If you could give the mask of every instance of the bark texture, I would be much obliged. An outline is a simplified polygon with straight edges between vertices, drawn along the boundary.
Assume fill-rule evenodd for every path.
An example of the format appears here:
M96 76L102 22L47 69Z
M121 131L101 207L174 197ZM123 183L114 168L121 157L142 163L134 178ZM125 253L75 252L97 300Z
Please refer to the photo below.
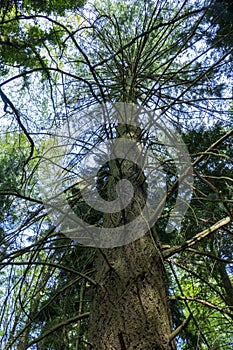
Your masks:
M103 251L104 256L101 254L98 259L98 273L97 280L99 284L95 292L92 309L89 328L89 340L93 345L92 349L100 350L172 350L176 348L174 343L169 345L169 336L171 332L171 320L167 294L166 278L163 263L160 256L148 234L135 242L126 246Z
M100 250L96 264L98 286L95 291L89 327L89 340L92 345L91 350L174 350L176 347L174 343L170 344L169 341L172 325L167 292L166 276L163 262L158 244L155 239L155 234L150 230L146 235L130 244L117 248ZM104 218L104 227L117 227L128 223L140 214L147 198L146 179L143 169L139 169L133 162L126 159L119 159L111 162L108 167L109 176L102 185L104 195L107 200L113 200L116 196L115 190L117 182L121 179L129 179L134 189L134 197L130 204L121 212L112 214L106 214ZM119 124L117 130L117 137L126 137L139 143L135 150L135 157L140 157L141 153L140 144L140 128Z

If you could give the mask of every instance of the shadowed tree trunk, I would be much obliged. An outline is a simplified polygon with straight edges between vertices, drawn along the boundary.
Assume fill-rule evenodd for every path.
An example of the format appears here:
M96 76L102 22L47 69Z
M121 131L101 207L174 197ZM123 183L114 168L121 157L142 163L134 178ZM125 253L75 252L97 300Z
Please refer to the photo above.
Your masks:
M167 294L166 278L163 263L159 253L152 242L149 233L147 235L133 243L126 246L103 251L103 255L99 257L97 266L98 272L97 280L99 284L95 292L90 321L89 331L90 341L93 345L93 349L100 350L129 350L133 349L142 350L152 349L157 350L171 350L176 348L174 344L169 344L169 336L171 332L171 320Z
M147 234L134 242L117 248L100 250L96 261L98 286L95 291L89 327L89 340L94 346L90 349L103 350L153 350L171 350L176 349L175 343L169 344L169 337L172 327L171 314L169 309L165 270L160 252L159 244L156 239L154 230L150 230ZM115 195L114 191L116 183L123 178L129 179L134 188L134 197L129 206L117 214L106 214L104 225L108 227L116 227L126 224L139 214L145 202L146 194L146 179L142 170L137 168L134 163L127 160L114 160L109 166L109 176L107 186L104 187L108 195L108 200L113 200ZM138 128L130 126L119 124L117 128L117 137L126 137L139 142L140 133Z

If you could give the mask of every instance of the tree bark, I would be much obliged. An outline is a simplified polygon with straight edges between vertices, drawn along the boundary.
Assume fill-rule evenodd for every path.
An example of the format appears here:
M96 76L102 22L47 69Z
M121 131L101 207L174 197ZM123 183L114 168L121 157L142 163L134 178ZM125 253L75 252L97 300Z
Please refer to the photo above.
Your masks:
M110 250L105 250L99 255L97 266L98 273L97 280L99 284L95 292L89 326L89 340L93 347L89 349L102 350L172 350L176 349L175 343L169 344L169 336L172 328L171 315L168 302L168 297L164 265L159 252L154 245L149 233L146 236L128 245Z
M124 246L111 249L100 250L96 262L98 286L95 290L89 325L89 340L92 345L89 349L102 350L176 350L175 342L169 343L169 337L172 327L171 315L169 307L167 286L165 269L159 246L155 237L155 233L150 230L147 234L136 241ZM137 167L132 162L126 160L112 161L109 167L109 178L103 187L108 200L113 200L115 195L114 189L118 181L125 178L129 179L134 188L134 198L128 207L117 214L106 214L104 220L105 227L116 227L126 224L131 221L142 211L146 198L146 179L142 170ZM117 137L127 137L135 141L140 141L140 130L120 123L117 129ZM140 156L140 145L138 151L134 156Z

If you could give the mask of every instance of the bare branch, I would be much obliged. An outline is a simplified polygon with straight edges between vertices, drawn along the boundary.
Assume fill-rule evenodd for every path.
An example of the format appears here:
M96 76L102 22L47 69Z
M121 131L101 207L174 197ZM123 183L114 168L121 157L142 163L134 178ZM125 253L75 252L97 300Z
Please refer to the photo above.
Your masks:
M163 253L162 252L164 258L166 259L172 256L177 253L181 252L187 249L187 248L191 248L194 245L198 243L210 235L214 232L223 227L229 224L232 220L229 216L219 221L213 225L209 228L199 233L191 239L186 241L183 245L179 246L175 246L171 248L164 250Z
M233 312L229 312L229 311L222 307L220 307L209 302L204 300L193 297L183 296L172 296L168 298L171 300L178 300L193 301L201 304L208 307L216 310L227 315L231 318L233 318Z

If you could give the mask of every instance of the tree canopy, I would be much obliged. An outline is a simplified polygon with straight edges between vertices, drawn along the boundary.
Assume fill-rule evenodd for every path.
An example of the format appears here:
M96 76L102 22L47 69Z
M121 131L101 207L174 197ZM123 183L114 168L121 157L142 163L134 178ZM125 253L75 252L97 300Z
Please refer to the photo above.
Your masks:
M232 137L233 133L232 60L233 46L232 5L230 1L191 0L179 1L93 1L17 1L3 0L0 5L0 95L1 99L0 208L0 298L2 305L0 334L1 344L5 350L64 349L78 350L91 349L102 350L108 340L109 349L121 349L146 349L150 345L159 350L218 349L231 350L233 342L232 197L233 189L232 178L233 160ZM46 207L41 191L40 168L48 150L54 147L54 135L58 138L64 125L72 126L73 121L79 133L69 149L63 171L68 182L63 186L67 201L78 217L96 228L120 226L132 221L142 210L148 198L156 203L162 181L166 181L166 196L161 213L146 235L135 242L117 248L87 247L72 239L56 226ZM103 144L121 138L137 141L137 151L143 149L148 161L147 172L125 159L110 160L100 165L95 189L105 201L114 201L117 196L117 182L126 178L132 182L136 199L119 213L97 210L85 201L80 173L86 175L96 158L85 169L85 159ZM175 135L180 135L189 152L193 175L192 194L189 204L184 190L179 192L179 181L177 161L178 151L172 153L170 144L162 143L159 133L153 136L153 127L142 118L144 129L110 121L98 125L97 108L122 103L151 111L166 126L172 125ZM134 299L135 289L143 306L148 329L154 329L154 320L161 312L161 319L164 324L164 334L145 334L143 319L135 321L132 309L141 309ZM179 194L188 206L180 226L168 232L165 228L172 217ZM128 316L129 322L124 332L114 333L119 325L126 322ZM47 181L55 179L53 172ZM157 300L159 287L162 295ZM156 338L162 338L163 347ZM136 341L132 345L132 332ZM142 328L138 335L136 326ZM166 298L166 303L158 302ZM159 164L159 171L154 171Z

